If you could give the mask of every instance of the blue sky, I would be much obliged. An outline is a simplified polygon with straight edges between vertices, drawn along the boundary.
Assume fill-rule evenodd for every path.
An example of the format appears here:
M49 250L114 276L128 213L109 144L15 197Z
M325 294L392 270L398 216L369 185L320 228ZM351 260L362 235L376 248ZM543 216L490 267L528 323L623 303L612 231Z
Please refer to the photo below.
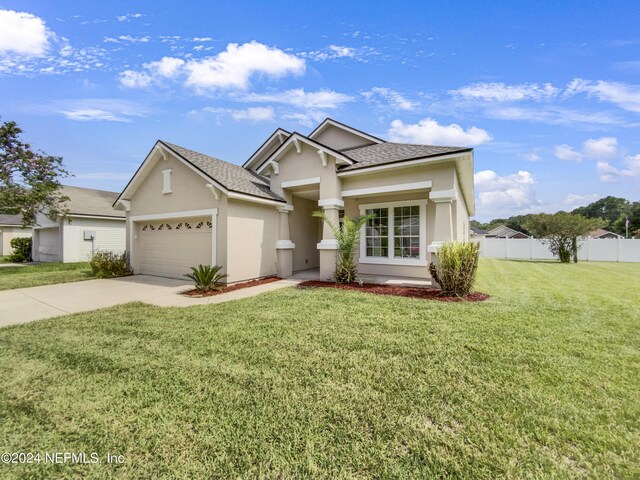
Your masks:
M408 2L394 6L380 2L188 2L88 2L0 1L0 114L3 120L16 120L25 131L25 138L48 153L62 156L75 177L66 183L120 191L158 138L241 164L277 126L306 133L326 115L389 140L475 147L477 218L481 220L521 213L570 209L610 194L640 201L640 14L638 2Z

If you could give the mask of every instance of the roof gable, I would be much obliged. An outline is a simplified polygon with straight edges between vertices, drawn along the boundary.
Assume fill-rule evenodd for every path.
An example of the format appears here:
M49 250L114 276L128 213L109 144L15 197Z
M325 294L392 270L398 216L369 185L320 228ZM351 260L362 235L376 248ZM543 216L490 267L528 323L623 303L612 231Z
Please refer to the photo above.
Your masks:
M355 163L348 156L326 145L324 145L297 132L293 132L282 145L278 148L256 168L256 172L259 174L265 171L270 164L277 161L292 145L297 149L299 149L299 143L304 143L325 153L336 158L338 164L349 165Z
M233 192L253 198L270 201L280 202L284 201L281 197L270 190L268 181L255 173L237 165L164 141L158 140L125 188L115 201L114 206L121 200L128 200L144 180L160 158L167 154L172 155L207 181L212 183L225 194Z
M384 143L384 140L339 122L330 118L327 118L307 136L310 139L315 140L335 149L339 150L345 148L375 144Z
M290 136L290 132L281 128L277 128L249 158L243 165L243 168L254 170L259 165Z

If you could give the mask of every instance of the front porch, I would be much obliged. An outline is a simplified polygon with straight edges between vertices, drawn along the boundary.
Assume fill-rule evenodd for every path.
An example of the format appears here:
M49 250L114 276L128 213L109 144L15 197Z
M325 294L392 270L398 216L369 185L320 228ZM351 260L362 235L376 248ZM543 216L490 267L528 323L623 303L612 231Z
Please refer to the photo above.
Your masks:
M437 287L431 278L423 278L396 276L373 275L369 274L362 274L358 277L365 283L369 283L393 286L402 286L420 288L437 288ZM295 280L305 281L309 280L313 281L317 281L321 280L319 268L312 268L294 272L291 278Z

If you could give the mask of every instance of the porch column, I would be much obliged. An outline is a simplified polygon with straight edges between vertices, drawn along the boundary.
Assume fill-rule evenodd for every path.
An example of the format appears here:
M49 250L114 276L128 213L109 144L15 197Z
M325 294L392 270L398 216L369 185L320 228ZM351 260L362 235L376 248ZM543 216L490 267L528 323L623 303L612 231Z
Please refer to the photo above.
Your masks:
M277 275L282 278L286 278L292 276L293 272L292 267L293 269L293 249L295 248L295 244L291 242L289 226L289 214L293 209L293 205L287 204L277 208L279 211L279 226L278 239L276 243L277 257Z
M320 253L320 280L328 280L335 275L338 244L332 229L326 222L323 222L323 233L321 242L316 245ZM329 199L318 201L319 206L323 208L325 214L335 225L339 225L339 210L344 207L344 201L337 199Z
M454 227L453 210L452 206L456 199L456 194L455 190L444 190L440 191L431 191L428 198L435 203L434 234L432 242L427 248L427 252L435 253L439 247L445 242L454 240Z

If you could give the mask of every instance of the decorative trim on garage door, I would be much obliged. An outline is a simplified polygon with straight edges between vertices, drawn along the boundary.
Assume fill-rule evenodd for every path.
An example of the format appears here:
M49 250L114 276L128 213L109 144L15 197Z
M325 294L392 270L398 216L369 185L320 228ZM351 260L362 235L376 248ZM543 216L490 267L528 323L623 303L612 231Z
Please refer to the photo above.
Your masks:
M211 243L212 247L211 258L211 265L216 265L216 244L217 218L218 208L199 210L153 214L137 215L129 217L129 246L128 250L133 259L134 223L146 222L142 225L143 230L146 224L148 230L160 229L160 225L164 229L211 229L212 233ZM210 217L211 221L201 222L190 222L186 219L195 217ZM169 222L162 223L158 226L149 223L155 220L169 220Z

